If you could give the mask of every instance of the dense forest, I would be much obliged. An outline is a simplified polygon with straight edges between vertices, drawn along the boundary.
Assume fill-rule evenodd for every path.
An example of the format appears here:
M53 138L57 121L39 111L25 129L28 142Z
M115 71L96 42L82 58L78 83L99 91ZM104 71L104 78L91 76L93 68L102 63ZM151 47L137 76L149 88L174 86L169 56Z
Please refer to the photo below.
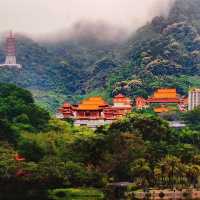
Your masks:
M101 94L107 99L120 92L128 96L133 97L140 95L145 97L149 95L156 89L160 87L176 87L179 93L186 95L189 87L199 87L200 83L199 79L200 73L199 67L200 63L200 22L200 2L197 0L176 0L167 17L158 16L131 35L128 39L118 42L100 41L92 35L86 38L69 40L47 42L41 41L36 41L23 35L17 34L17 54L18 62L23 65L23 69L19 71L3 69L0 70L0 78L1 82L18 84L18 86L29 89L38 103L52 112L65 100L76 102L84 96L92 94ZM4 62L3 43L1 39L0 50L0 62Z
M187 94L188 88L194 86L198 87L199 85L199 40L199 6L200 2L193 0L190 1L186 0L177 0L171 10L169 14L168 18L160 17L155 17L150 23L138 30L136 34L131 38L129 40L124 47L129 63L124 68L120 68L113 74L109 86L111 94L121 92L134 97L139 95L146 96L150 95L154 90L160 87L176 87L180 93L184 95Z
M6 84L0 84L0 189L0 195L1 199L50 199L59 199L59 195L64 195L62 191L67 189L71 192L77 188L78 192L82 188L90 188L85 192L89 193L94 192L91 188L95 188L104 191L108 183L123 181L128 181L133 183L132 189L139 189L149 187L162 187L171 188L175 186L180 187L198 186L200 174L200 129L199 124L200 108L190 112L186 113L181 116L187 124L186 128L179 130L169 128L168 122L160 118L155 114L151 112L131 112L127 117L116 122L109 126L101 127L95 131L89 129L85 127L76 128L69 122L50 118L48 112L36 105L30 92L12 85ZM58 197L53 198L57 191Z

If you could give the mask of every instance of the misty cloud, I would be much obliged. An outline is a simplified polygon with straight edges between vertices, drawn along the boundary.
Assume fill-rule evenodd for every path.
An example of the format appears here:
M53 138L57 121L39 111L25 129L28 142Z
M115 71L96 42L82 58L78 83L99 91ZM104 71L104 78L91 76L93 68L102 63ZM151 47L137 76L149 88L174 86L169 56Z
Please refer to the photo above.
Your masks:
M123 29L125 28L132 31L149 21L156 15L167 15L170 7L173 4L174 0L103 0L35 0L0 0L0 31L6 31L12 29L18 32L23 32L31 34L41 34L50 33L65 29L69 31L69 27L77 25L81 20L81 22L85 21L90 22L93 24L97 23L101 21L106 24L110 24L114 27L118 26Z

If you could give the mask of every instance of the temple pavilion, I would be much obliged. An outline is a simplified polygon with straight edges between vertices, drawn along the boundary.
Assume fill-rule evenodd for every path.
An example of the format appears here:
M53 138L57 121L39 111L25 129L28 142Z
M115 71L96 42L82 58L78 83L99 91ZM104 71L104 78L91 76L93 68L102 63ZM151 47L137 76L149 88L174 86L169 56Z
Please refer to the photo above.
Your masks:
M159 89L155 91L153 95L146 99L145 99L142 97L137 97L136 100L136 107L137 109L152 108L156 113L160 113L167 112L175 110L184 111L187 106L187 99L182 97L178 94L176 89L172 88L162 88L164 89Z
M57 117L61 119L73 119L74 121L74 125L79 126L87 126L91 128L96 128L103 125L110 124L115 121L123 117L132 110L131 101L130 99L121 94L119 94L113 98L113 104L109 105L102 97L98 96L94 97L90 97L83 100L77 105L72 105L66 102L64 103L62 107L58 109Z

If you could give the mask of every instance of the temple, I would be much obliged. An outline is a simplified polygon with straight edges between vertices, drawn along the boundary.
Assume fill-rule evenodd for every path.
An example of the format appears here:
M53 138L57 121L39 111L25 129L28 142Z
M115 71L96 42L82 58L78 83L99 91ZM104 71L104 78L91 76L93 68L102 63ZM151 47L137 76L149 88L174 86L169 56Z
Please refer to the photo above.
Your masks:
M121 118L131 111L132 110L131 101L130 99L126 97L121 94L120 94L113 98L113 105L109 105L103 98L98 96L96 97L90 97L81 101L79 105L72 105L66 102L65 102L61 108L60 107L57 114L57 118L64 119L73 119L74 121L74 125L79 126L87 126L94 129L101 126L108 124L110 124L115 121Z
M6 58L5 59L5 63L0 65L0 67L11 68L15 68L20 69L23 67L19 64L17 64L16 57L16 39L13 34L14 33L10 32L8 37L6 38L5 49Z
M119 119L123 117L128 113L132 112L132 106L131 99L126 97L120 93L119 95L115 96L112 101L112 105L109 105L103 98L98 96L96 97L90 97L83 100L77 105L72 105L66 102L59 108L56 117L60 119L73 119L74 125L79 126L87 126L94 129L103 125L110 124ZM183 112L187 110L188 104L188 97L183 97L179 94L178 94L176 89L172 88L161 88L163 89L158 89L154 92L152 96L151 96L146 99L142 97L137 97L135 100L136 106L135 104L137 110L146 109L151 109L158 113L163 113L171 111L178 111Z
M162 88L164 89L160 89L156 90L152 96L146 99L145 99L142 97L137 97L136 100L136 108L138 109L142 109L151 108L157 113L170 112L168 111L178 110L182 112L185 111L185 110L187 106L187 98L182 97L177 93L176 89L172 88L168 89L169 88Z

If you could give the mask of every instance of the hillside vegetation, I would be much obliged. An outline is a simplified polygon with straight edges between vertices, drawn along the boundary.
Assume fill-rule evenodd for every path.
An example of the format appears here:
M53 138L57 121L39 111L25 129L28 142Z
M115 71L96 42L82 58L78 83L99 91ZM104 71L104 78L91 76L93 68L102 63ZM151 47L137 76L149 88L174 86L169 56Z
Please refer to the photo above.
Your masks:
M35 105L31 93L14 85L0 84L0 189L0 197L5 200L16 199L26 200L27 199L48 199L48 193L52 199L61 199L71 195L84 197L85 196L97 198L101 199L104 195L98 191L105 190L108 183L117 182L128 181L133 183L133 189L142 189L148 187L164 187L166 188L199 186L200 170L200 129L199 124L200 108L186 114L184 118L187 124L187 128L180 130L175 130L170 128L167 122L152 113L131 113L124 118L114 123L109 126L101 127L95 131L91 130L86 127L74 127L71 123L50 118L48 112ZM95 190L91 188L97 188L100 190Z
M177 0L173 8L172 8L168 18L158 17L154 18L152 22L141 28L124 46L122 50L129 60L129 64L118 69L117 73L113 73L112 77L108 86L112 95L113 94L120 92L133 96L140 95L146 96L152 93L156 88L163 87L176 87L181 94L186 94L189 87L194 86L199 87L200 63L200 51L199 18L200 20L199 9L200 2L193 0Z

